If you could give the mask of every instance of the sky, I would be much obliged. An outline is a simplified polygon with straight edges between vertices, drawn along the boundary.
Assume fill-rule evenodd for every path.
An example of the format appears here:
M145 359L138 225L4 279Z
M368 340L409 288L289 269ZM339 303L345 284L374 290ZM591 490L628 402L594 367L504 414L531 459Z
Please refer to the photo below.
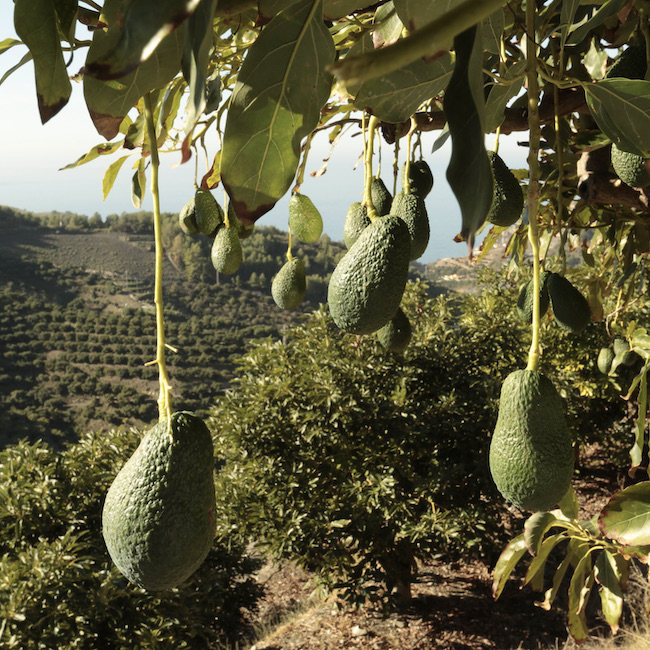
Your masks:
M29 62L6 79L0 87L0 122L3 126L3 154L0 169L0 204L33 212L66 211L90 216L97 212L104 217L109 214L135 211L131 198L131 177L130 160L124 164L109 196L103 201L102 180L106 168L124 152L104 156L74 169L60 170L105 140L96 131L87 113L81 84L73 82L72 97L63 110L43 126L37 109L33 64ZM330 149L326 134L320 134L314 139L301 192L311 198L323 217L325 233L333 240L342 241L345 215L350 204L361 199L363 184L362 164L355 165L362 153L361 138L347 137L335 148L325 174L317 179L308 175L319 168ZM452 241L461 228L460 209L444 177L451 150L449 142L434 154L430 153L438 133L423 134L423 150L434 176L434 188L425 201L431 225L431 241L420 262L427 263L446 257L461 257L467 254L466 244ZM193 194L194 161L179 166L179 153L162 155L160 174L161 211L177 213ZM515 168L525 166L526 149L517 146L516 135L501 139L499 151L508 166ZM288 216L288 193L274 208L256 223L286 230ZM13 3L6 1L0 5L0 40L16 36L13 26ZM0 77L26 54L25 46L17 46L0 55ZM393 149L384 143L382 149L384 163L382 177L391 189ZM147 194L141 209L152 210L151 198ZM220 187L214 190L215 197L223 204L224 196ZM75 73L80 65L75 60L69 72ZM211 157L217 150L215 134L212 143ZM200 159L199 178L204 172L204 160ZM486 145L491 146L489 136Z

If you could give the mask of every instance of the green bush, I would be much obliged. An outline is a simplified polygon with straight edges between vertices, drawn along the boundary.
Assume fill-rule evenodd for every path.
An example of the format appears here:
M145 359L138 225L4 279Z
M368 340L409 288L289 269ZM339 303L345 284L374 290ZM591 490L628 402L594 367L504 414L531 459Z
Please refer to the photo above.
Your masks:
M203 566L182 587L158 594L150 594L129 584L112 565L101 536L101 509L105 492L120 467L137 445L139 435L134 431L115 430L99 434L88 434L59 454L42 443L30 444L23 442L0 452L0 647L21 649L42 648L214 648L220 641L235 641L245 619L245 611L254 609L260 590L249 574L258 566L234 544L229 550L215 543Z

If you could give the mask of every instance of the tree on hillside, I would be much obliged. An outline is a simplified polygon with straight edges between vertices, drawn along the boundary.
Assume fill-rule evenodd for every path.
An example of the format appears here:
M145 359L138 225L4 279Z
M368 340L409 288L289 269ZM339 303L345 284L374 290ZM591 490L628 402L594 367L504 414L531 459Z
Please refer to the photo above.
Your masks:
M449 2L329 0L106 0L102 6L88 0L62 2L15 0L15 24L20 40L6 39L1 48L28 47L21 65L33 59L38 106L44 123L64 108L72 92L71 77L81 81L89 115L103 141L74 164L80 165L101 155L113 155L101 185L106 196L127 159L134 158L133 193L136 207L149 179L154 197L155 228L160 228L157 182L158 151L170 151L182 162L208 158L188 193L197 202L179 216L187 232L214 236L212 259L220 272L226 268L217 239L234 248L239 237L289 192L298 196L313 134L325 130L334 146L343 134L363 130L365 143L363 200L356 213L360 224L330 283L330 307L338 327L361 334L393 325L406 281L409 258L430 232L419 202L425 170L420 133L441 130L436 147L449 136L453 150L446 176L462 208L458 239L466 240L472 255L476 233L486 231L479 258L506 236L506 259L513 270L532 264L532 279L520 305L533 335L524 376L544 385L541 394L555 396L555 388L539 378L541 320L549 306L556 323L579 330L590 317L605 321L610 332L624 340L604 370L612 374L634 354L641 360L627 390L640 403L631 465L641 467L646 440L647 380L650 339L644 324L626 318L625 305L643 299L644 265L650 245L650 107L648 3L644 0L558 1L453 0ZM621 589L631 554L646 559L650 548L650 528L644 524L622 533L629 521L609 510L595 524L581 525L571 489L532 515L526 533L512 541L497 568L496 595L518 559L530 549L538 578L553 544L570 539L566 560L573 568L569 603L572 635L585 638L584 598L598 579L605 616L615 630L621 611ZM376 183L378 137L399 149L394 171L408 206L381 219ZM485 151L485 133L527 132L528 167L512 176L495 152ZM644 482L632 493L621 492L617 502L648 515L650 483ZM163 336L158 339L161 418L171 415ZM205 212L198 206L217 185L226 189L231 210ZM573 285L567 278L568 252L580 250L584 263ZM530 407L509 416L530 430ZM292 243L306 213L301 214L289 244L287 263L293 262ZM162 324L162 295L158 294L158 319ZM566 442L563 423L553 425ZM517 383L526 398L533 388Z

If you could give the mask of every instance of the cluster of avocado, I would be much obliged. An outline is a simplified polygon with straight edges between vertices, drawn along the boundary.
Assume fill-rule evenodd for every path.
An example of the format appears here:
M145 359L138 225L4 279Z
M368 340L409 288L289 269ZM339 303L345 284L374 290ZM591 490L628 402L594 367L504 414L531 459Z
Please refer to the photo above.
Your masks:
M602 347L599 352L597 359L597 367L602 374L612 376L620 373L621 369L633 367L638 364L641 358L638 354L631 349L628 343L624 338L618 336L613 338L612 345Z
M380 177L372 178L370 190L371 198L377 217L371 221L366 206L359 202L352 204L347 212L344 228L344 240L348 251L338 263L331 277L328 289L328 301L330 312L337 326L347 332L358 334L377 333L378 339L385 348L394 352L402 352L411 340L411 325L400 306L407 279L410 262L419 258L425 252L430 236L430 226L424 200L433 187L433 176L426 160L411 161L403 166L401 176L402 188L393 198Z
M209 190L197 189L194 195L185 205L179 214L179 225L184 233L193 236L202 234L212 239L211 259L213 266L219 273L232 274L236 272L242 263L243 255L240 241L250 236L254 230L254 226L244 226L237 218L230 203L227 209L228 219L224 219L224 211Z

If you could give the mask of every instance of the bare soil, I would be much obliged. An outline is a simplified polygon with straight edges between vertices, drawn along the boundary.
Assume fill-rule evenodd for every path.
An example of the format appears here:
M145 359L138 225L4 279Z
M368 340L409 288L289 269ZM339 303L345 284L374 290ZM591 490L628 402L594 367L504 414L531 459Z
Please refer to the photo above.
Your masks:
M417 581L413 586L413 603L406 608L387 614L368 608L358 610L340 609L333 595L323 599L311 595L312 586L309 575L290 563L266 566L258 576L267 591L257 615L257 640L249 646L250 650L331 650L345 648L361 648L371 650L477 649L494 648L501 650L515 649L568 648L576 647L567 632L565 603L560 594L552 611L545 611L535 604L541 595L521 586L517 577L512 578L497 602L492 598L492 567L480 561L450 562L442 556L421 565ZM614 492L623 487L626 477L606 456L602 450L595 446L586 450L581 461L583 467L574 483L581 506L581 518L586 519L596 515ZM604 639L612 635L594 606L588 618L595 637ZM637 637L627 648L650 648L647 637Z

